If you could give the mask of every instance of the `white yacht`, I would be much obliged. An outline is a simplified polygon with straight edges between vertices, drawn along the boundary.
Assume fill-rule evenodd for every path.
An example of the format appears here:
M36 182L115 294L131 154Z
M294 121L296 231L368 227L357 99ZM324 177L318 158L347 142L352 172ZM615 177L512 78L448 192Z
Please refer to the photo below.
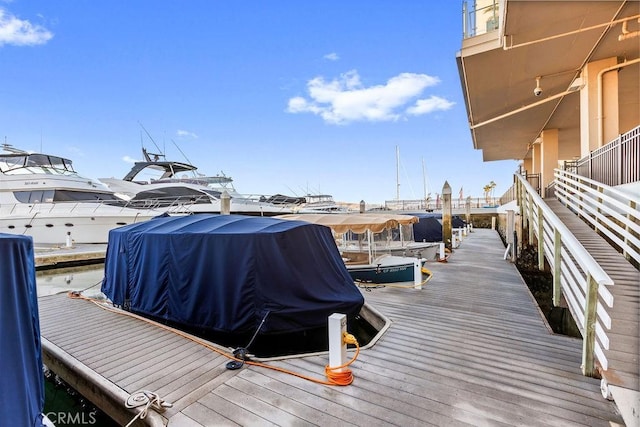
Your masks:
M304 196L305 202L300 204L295 210L296 213L349 213L348 209L344 206L342 206L335 202L333 196L328 194L308 194Z
M121 197L127 200L133 205L142 207L153 206L172 214L221 213L221 198L226 191L230 198L230 213L257 216L273 216L293 212L289 206L271 203L262 198L244 196L234 189L231 178L223 175L207 176L198 173L197 167L188 163L166 160L163 154L148 153L143 147L144 161L136 162L123 179L109 178L99 178L99 180Z
M100 183L80 175L74 170L71 160L57 156L39 153L31 153L17 149L8 144L2 144L0 155L0 232L33 236L34 244L107 243L109 229L149 219L163 212L150 209L135 209L127 206L125 201L118 197L110 190Z

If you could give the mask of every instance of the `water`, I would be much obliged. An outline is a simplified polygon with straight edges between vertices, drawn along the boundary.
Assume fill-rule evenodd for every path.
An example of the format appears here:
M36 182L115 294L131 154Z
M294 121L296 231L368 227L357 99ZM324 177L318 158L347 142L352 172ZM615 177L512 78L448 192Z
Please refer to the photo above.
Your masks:
M104 264L95 264L76 267L71 267L39 271L36 272L37 292L38 297L73 291L84 291L83 295L90 297L95 296L100 293L101 282L104 274Z
M53 373L47 372L45 376L45 396L44 413L56 426L65 427L93 426L98 427L115 427L119 425L97 408L90 402L58 378ZM95 296L99 293L104 269L104 264L96 264L96 265L41 271L36 272L37 292L38 297L73 291L84 291L83 294L87 296Z

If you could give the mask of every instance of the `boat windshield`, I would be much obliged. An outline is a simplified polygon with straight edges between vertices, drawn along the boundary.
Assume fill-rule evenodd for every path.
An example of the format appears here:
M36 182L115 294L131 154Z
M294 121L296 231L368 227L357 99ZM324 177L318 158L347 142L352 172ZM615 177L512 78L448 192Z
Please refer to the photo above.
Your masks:
M18 154L0 155L0 172L7 174L36 174L41 173L52 174L75 175L76 173L72 165L72 161L64 158L37 153L35 154Z

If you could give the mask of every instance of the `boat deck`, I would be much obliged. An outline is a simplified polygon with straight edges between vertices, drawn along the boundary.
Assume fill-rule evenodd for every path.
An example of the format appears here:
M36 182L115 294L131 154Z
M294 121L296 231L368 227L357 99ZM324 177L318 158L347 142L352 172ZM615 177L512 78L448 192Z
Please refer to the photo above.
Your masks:
M155 392L174 405L160 416L153 411L144 421L149 425L190 426L231 425L284 425L361 426L396 425L410 426L445 425L609 426L624 423L615 403L602 398L599 380L581 375L581 340L551 333L530 292L513 264L503 259L504 248L496 231L475 229L445 263L428 263L435 277L421 290L388 287L362 290L368 303L391 320L391 326L375 345L362 351L352 367L354 384L342 387L321 385L293 375L257 366L247 366L235 371L225 369L227 358L189 339L141 320L107 311L90 302L61 295L39 298L44 360L50 368L123 425L136 415L123 407L127 395L141 389ZM267 362L267 364L321 379L329 357L325 354Z

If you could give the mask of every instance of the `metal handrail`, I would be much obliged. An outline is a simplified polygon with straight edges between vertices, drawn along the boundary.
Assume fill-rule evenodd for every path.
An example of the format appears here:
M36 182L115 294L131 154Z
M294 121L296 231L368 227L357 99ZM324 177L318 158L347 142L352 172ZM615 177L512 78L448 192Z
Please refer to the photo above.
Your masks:
M610 186L619 185L640 181L640 126L637 126L605 145L596 149L583 158L569 162L565 162L565 168L580 175L591 179L595 179Z
M606 332L611 326L611 319L606 309L598 299L598 294L609 308L613 307L613 297L606 287L615 284L610 277L550 208L526 179L516 174L516 182L520 214L528 220L529 241L533 241L535 236L538 242L539 269L544 269L544 258L546 258L553 272L554 294L554 305L559 305L562 294L583 337L582 368L584 375L595 376L595 357L603 368L607 370L608 364L603 349L609 349L609 342Z

